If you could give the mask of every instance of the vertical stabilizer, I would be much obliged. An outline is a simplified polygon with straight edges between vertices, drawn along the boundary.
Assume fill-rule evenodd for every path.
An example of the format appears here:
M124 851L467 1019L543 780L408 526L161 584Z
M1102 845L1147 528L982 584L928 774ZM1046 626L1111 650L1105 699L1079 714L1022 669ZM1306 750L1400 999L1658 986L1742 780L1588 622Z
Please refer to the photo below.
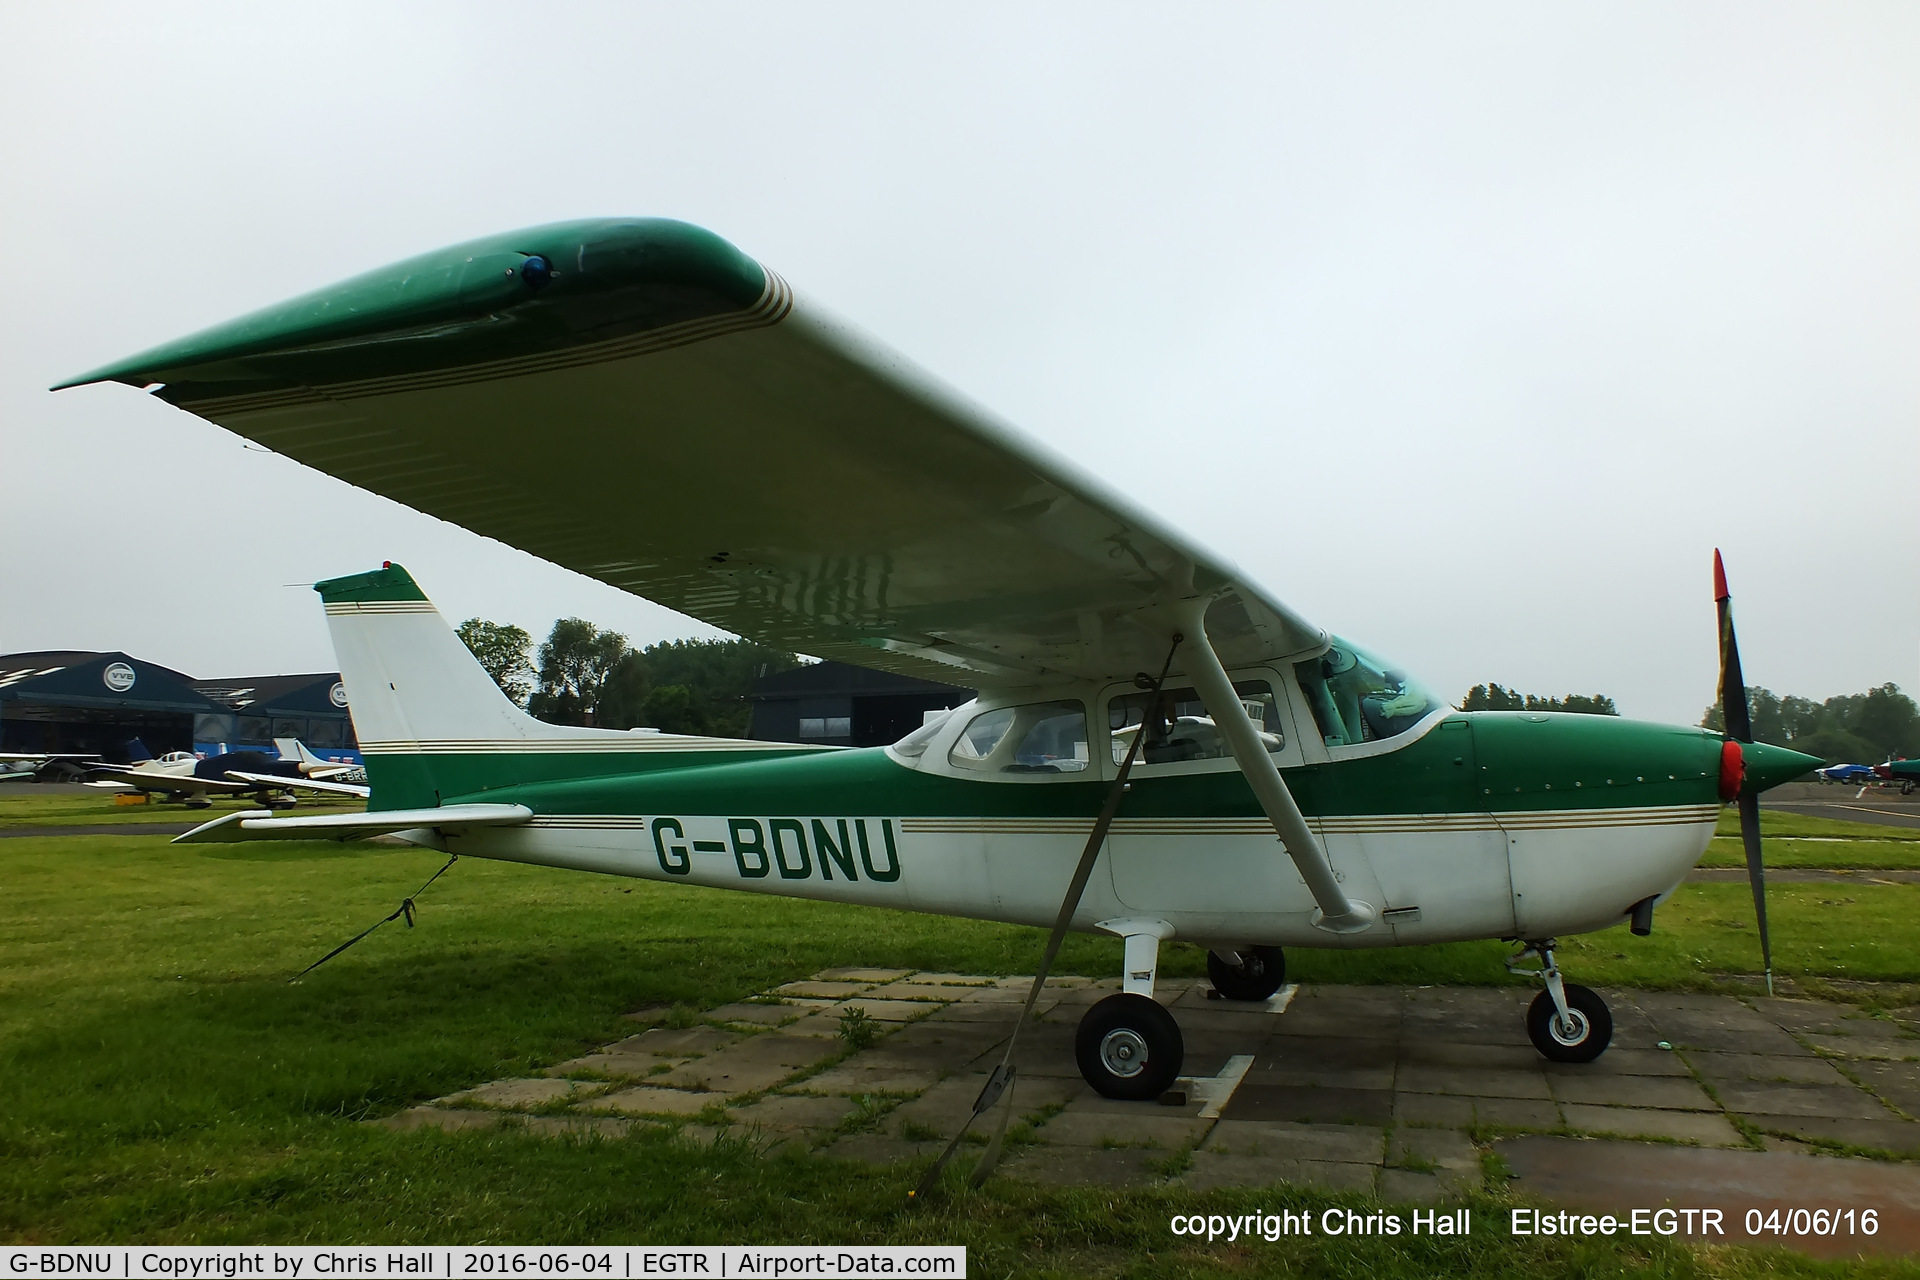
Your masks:
M789 752L804 748L722 739L553 725L533 718L509 700L402 566L389 563L377 571L317 582L372 793L370 810L427 807L516 783L696 763L718 752Z

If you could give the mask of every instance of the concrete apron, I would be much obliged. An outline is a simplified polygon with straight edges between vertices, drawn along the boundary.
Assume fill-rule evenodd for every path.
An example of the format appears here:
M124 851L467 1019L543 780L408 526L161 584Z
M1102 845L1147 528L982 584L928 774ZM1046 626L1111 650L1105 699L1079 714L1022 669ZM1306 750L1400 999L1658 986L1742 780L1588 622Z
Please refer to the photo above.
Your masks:
M1920 1009L1875 1018L1849 1006L1796 999L1611 991L1613 1047L1591 1065L1550 1064L1531 1047L1523 1023L1532 988L1305 986L1258 1006L1211 1000L1205 983L1164 982L1156 993L1182 1025L1186 1080L1161 1103L1114 1103L1087 1089L1073 1060L1074 1031L1084 1011L1118 984L1070 977L1051 982L1021 1043L1006 1176L1060 1185L1126 1185L1203 1192L1217 1187L1291 1184L1371 1194L1390 1204L1454 1205L1470 1194L1603 1213L1668 1207L1723 1209L1721 1242L1775 1243L1826 1256L1920 1248L1920 1165L1920 1091ZM614 1136L650 1127L693 1141L746 1141L769 1153L790 1148L876 1164L929 1161L960 1126L1002 1050L1030 978L841 968L705 1014L697 1027L655 1027L527 1079L490 1082L384 1120L391 1127L483 1128L511 1124L537 1133ZM1875 1209L1877 1231L1819 1235L1767 1229L1771 1210ZM1497 1155L1516 1178L1488 1178ZM1759 1234L1746 1233L1748 1209L1761 1210Z

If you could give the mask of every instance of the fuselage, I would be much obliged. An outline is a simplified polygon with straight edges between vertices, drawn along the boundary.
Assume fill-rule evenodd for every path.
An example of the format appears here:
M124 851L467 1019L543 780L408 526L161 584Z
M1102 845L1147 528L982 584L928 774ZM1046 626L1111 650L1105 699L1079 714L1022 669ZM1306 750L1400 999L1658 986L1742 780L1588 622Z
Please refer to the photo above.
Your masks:
M1112 917L1155 917L1188 941L1306 946L1379 946L1490 937L1542 937L1600 929L1621 920L1637 901L1670 893L1703 853L1719 813L1720 734L1594 715L1439 712L1392 741L1284 766L1282 772L1348 892L1381 910L1382 924L1354 935L1331 935L1310 925L1313 901L1231 760L1196 761L1180 771L1136 772L1074 924L1083 930ZM1104 770L1015 786L921 767L889 747L799 754L631 755L622 771L566 777L584 762L577 753L529 751L506 770L499 755L372 756L377 798L383 773L426 770L444 802L524 803L537 815L529 824L450 837L449 847L466 854L645 878L1039 925L1048 923L1110 783Z

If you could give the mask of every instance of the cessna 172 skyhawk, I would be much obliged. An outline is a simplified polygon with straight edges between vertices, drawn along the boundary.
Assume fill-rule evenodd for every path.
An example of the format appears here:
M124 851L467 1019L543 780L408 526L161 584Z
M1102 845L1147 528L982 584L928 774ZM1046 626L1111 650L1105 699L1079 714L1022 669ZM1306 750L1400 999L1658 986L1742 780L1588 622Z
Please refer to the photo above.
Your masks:
M1719 588L1729 735L1599 716L1455 712L1395 664L1310 624L1237 571L792 294L786 282L707 231L663 219L549 225L434 252L270 308L73 380L126 382L323 471L732 631L773 645L918 676L963 676L982 696L883 749L834 749L550 726L525 716L498 691L399 565L319 584L374 795L369 814L291 818L235 813L182 839L341 838L386 831L463 855L1038 925L1070 928L1124 938L1124 990L1091 1008L1077 1035L1081 1070L1104 1095L1149 1099L1178 1075L1180 1028L1152 997L1158 947L1171 938L1206 946L1214 985L1230 999L1266 999L1284 980L1283 947L1378 947L1487 937L1520 941L1547 983L1528 1017L1533 1041L1549 1058L1590 1061L1607 1047L1612 1022L1598 994L1560 980L1551 939L1631 921L1639 932L1699 858L1725 801L1740 799L1760 905L1756 794L1818 762L1751 741L1723 585Z

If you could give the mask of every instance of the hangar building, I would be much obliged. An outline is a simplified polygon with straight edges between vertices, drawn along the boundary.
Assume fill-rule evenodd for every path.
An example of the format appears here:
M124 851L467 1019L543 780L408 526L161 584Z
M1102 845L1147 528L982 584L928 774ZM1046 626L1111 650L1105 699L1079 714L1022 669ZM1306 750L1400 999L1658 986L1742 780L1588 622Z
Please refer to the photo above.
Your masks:
M749 737L757 740L831 745L870 746L892 743L923 723L925 712L961 705L975 696L972 689L825 660L754 680Z
M194 750L205 755L245 748L270 748L275 738L298 738L319 756L359 760L344 688L337 672L195 681L194 688L216 705L194 719Z
M0 655L0 751L93 753L125 763L130 742L136 738L155 756L188 749L205 755L245 748L272 750L274 737L297 737L324 758L360 760L339 674L327 673L204 681L124 653L59 650Z
M128 741L138 737L154 755L192 748L195 717L220 710L184 674L119 652L46 651L0 655L0 751L93 753L125 762Z

